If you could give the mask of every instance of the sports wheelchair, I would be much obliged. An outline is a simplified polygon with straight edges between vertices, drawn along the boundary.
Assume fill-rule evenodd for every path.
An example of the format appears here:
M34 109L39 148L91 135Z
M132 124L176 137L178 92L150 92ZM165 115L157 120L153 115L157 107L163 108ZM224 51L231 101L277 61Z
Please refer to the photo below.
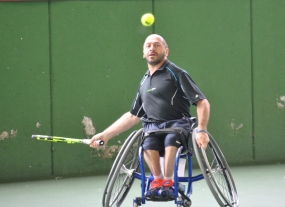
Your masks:
M228 164L219 147L209 132L208 135L210 140L206 150L197 146L195 136L196 138L197 128L193 128L197 118L191 118L193 122L190 135L186 138L184 129L176 127L150 131L146 133L141 129L132 132L126 140L120 150L115 160L108 176L103 196L102 203L103 207L118 207L122 204L128 193L135 179L141 180L141 192L140 196L133 199L133 207L140 206L148 201L153 201L157 202L164 201L173 201L177 207L190 207L192 203L190 196L192 192L192 183L200 180L205 179L213 195L220 206L239 207L239 202L237 190ZM152 174L146 175L144 163L142 143L144 138L150 135L163 133L175 133L182 138L182 145L178 150L176 154L173 179L174 181L174 186L170 188L150 190L150 182L154 179ZM182 159L187 159L188 176L178 176L179 161ZM192 175L192 152L196 157L202 173L195 176Z

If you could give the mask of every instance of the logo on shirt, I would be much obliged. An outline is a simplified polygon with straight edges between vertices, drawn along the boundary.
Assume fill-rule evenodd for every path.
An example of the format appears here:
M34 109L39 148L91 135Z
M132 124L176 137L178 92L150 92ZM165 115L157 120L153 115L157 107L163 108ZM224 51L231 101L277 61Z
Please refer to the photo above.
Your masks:
M148 89L147 92L150 92L156 89L157 88L150 88L152 89Z

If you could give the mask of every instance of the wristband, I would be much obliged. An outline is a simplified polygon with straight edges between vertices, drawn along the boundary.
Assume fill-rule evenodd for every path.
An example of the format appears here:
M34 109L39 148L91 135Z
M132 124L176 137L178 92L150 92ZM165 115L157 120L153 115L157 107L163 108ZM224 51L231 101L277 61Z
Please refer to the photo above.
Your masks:
M207 130L197 130L196 133L198 133L203 132L208 133Z

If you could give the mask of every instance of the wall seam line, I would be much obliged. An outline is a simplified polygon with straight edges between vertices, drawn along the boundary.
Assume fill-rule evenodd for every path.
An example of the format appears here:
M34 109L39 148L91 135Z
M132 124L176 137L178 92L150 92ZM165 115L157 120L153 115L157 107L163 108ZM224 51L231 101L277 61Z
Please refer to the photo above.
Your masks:
M254 119L255 115L254 110L254 67L253 50L253 5L252 0L250 0L250 38L251 60L251 100L252 106L251 104L252 112L252 157L254 161L256 159L255 148L255 124Z
M52 54L51 50L52 46L51 39L51 10L50 12L51 3L52 2L48 1L48 30L49 52L49 72L50 76L49 80L50 90L50 127L50 135L53 135L53 95L52 78ZM54 147L52 141L50 147L51 157L51 176L54 176L54 155L53 157L54 149L53 151Z
M154 6L155 2L154 1L156 0L152 0L152 13L154 16L155 18L155 10ZM152 27L153 33L154 35L155 33L155 22Z

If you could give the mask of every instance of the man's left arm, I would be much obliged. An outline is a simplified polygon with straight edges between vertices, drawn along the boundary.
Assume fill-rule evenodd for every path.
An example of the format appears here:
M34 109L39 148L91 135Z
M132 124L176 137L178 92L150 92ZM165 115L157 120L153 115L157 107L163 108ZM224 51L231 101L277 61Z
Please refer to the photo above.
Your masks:
M210 105L207 99L202 99L196 102L197 107L198 125L198 130L203 130L207 131L207 127L210 115ZM196 137L196 141L199 147L203 147L205 150L207 147L207 145L209 141L209 138L207 133L202 131L202 132L197 133Z

